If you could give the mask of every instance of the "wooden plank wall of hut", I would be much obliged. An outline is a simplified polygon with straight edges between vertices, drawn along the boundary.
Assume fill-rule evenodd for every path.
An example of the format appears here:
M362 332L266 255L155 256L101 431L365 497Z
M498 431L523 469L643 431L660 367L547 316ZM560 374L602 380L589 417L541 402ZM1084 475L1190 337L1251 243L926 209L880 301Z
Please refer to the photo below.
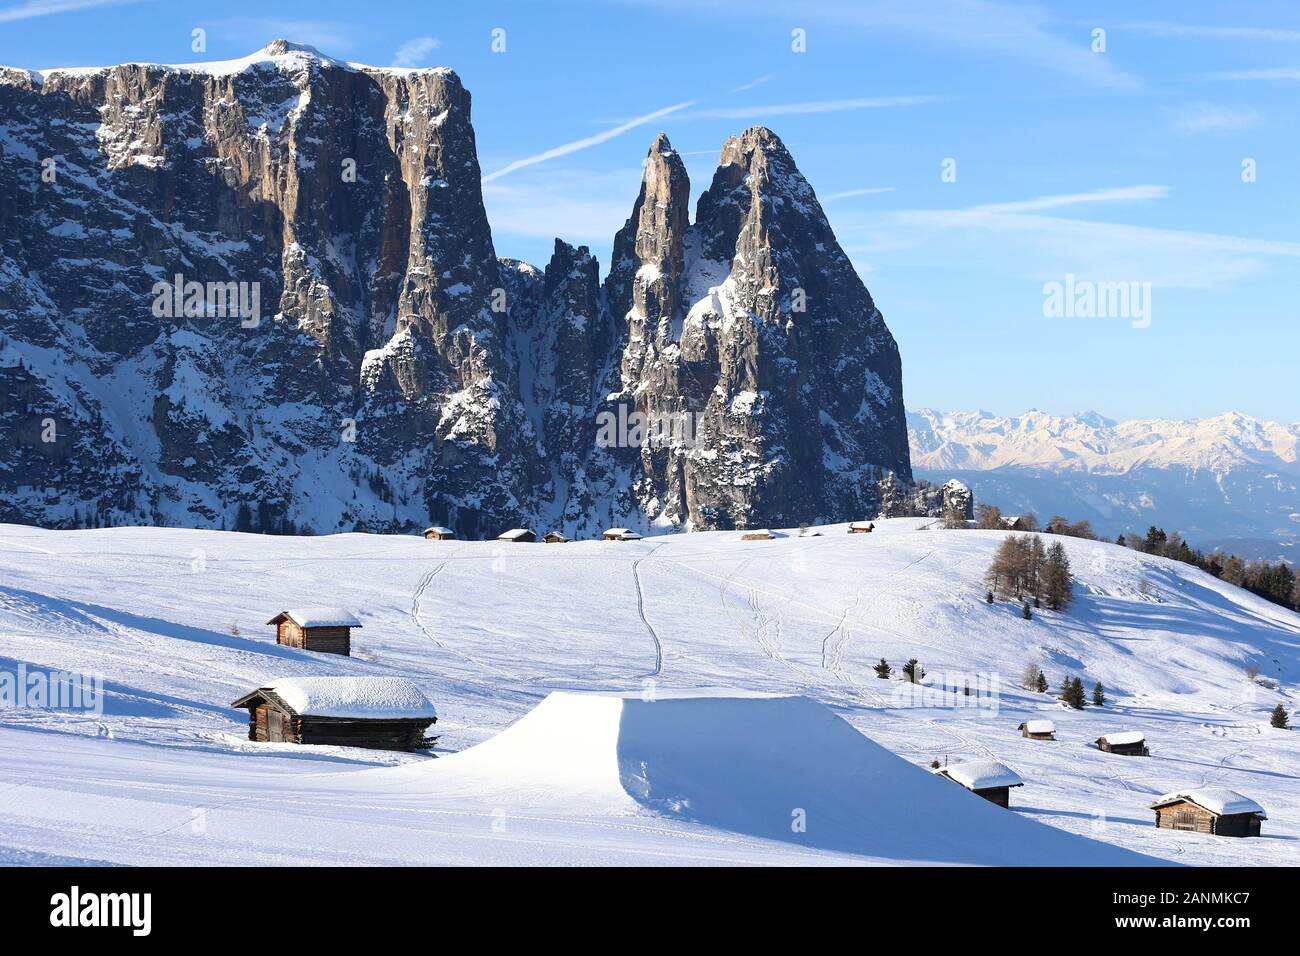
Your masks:
M287 646L302 648L302 629L292 621L286 619L277 625L277 643Z
M1189 803L1181 803L1157 809L1157 826L1167 828L1211 834L1215 832L1213 814L1202 808Z
M305 638L302 646L308 650L346 655L350 655L350 629L346 627L314 627L305 630Z
M348 746L390 750L412 750L422 741L427 723L423 721L387 721L375 720L357 721L329 718L292 718L291 731L295 741L304 744Z

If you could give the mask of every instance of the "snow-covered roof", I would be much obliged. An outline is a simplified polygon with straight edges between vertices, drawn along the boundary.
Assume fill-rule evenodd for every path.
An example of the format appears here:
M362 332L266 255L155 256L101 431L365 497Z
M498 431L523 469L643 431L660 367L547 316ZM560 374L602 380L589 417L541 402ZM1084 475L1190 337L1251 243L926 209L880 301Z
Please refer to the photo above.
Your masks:
M819 528L809 527L801 530L798 537L806 537L823 536L823 531Z
M316 607L314 608L302 608L282 611L270 620L267 624L278 624L282 618L287 617L300 627L362 627L360 621L346 609L334 607Z
M435 707L409 679L394 677L362 677L317 676L277 679L260 689L272 692L300 716L382 719L436 719Z
M626 540L636 540L641 538L641 535L636 532L626 528L613 528L606 530L603 534L604 537L614 537Z
M1195 804L1217 815L1227 815L1249 813L1258 814L1262 819L1267 819L1264 809L1253 800L1235 791L1226 788L1204 787L1172 792L1164 795L1152 803L1151 807L1156 808L1184 800Z
M451 535L455 533L451 529L441 526L433 526L426 529L423 533L426 535L433 533L443 535Z
M1128 745L1142 743L1145 738L1143 732L1133 731L1126 731L1103 735L1099 740L1104 741L1112 745Z
M934 772L946 776L970 790L979 790L991 788L1023 786L1023 780L1007 766L994 760L978 760L959 763L936 769Z
M1026 732L1033 734L1054 733L1055 729L1054 722L1050 720L1041 719L1025 721L1021 726Z
M772 536L771 530L766 528L756 528L752 529L747 529L742 533L750 535L761 535Z
M873 527L874 523L870 521L855 521L850 523L850 528L856 529Z
M498 536L498 540L517 540L525 537L533 533L528 529L516 528L507 531Z

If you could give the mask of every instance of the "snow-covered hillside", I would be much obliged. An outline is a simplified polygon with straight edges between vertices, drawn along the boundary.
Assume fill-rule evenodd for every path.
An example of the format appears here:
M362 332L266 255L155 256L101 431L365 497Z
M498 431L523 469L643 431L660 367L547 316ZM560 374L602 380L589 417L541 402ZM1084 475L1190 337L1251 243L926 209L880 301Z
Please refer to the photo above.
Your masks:
M941 412L923 408L907 415L912 465L917 476L941 482L956 475L972 487L978 499L999 504L1006 512L1037 511L1042 518L1055 513L1092 521L1096 528L1111 536L1157 525L1184 533L1196 546L1230 548L1247 557L1300 557L1300 424L1282 424L1235 413L1188 421L1149 419L1118 422L1093 413L1059 416L1037 411L1006 417L984 412Z
M1086 540L1065 540L1080 584L1071 611L1022 620L1017 606L985 604L981 578L1002 533L940 530L919 519L895 519L862 536L831 526L823 536L742 542L737 533L699 533L625 542L519 545L355 534L302 539L162 528L61 532L0 525L0 670L27 665L104 675L108 696L103 715L0 710L0 861L154 863L794 863L849 862L1294 864L1300 861L1300 737L1268 726L1269 709L1300 700L1300 618L1186 566ZM271 678L315 674L404 675L438 706L439 757L248 742L246 715L228 704ZM1267 808L1263 839L1241 840L1155 830L1148 804L1162 793L1203 784L1239 790ZM362 618L351 659L278 647L266 620L285 607L341 604ZM924 771L930 763L996 757L1025 778L1005 812ZM1028 662L1041 664L1054 688L1068 672L1106 685L1110 703L1078 712L1016 686ZM929 672L927 693L875 677L870 666L883 656L896 667L915 655ZM1151 758L1102 755L1090 742L1123 729L1145 732ZM1057 741L1024 740L1016 725L1031 717L1055 720ZM994 674L1000 682L994 706L971 706ZM1252 664L1277 690L1246 680Z

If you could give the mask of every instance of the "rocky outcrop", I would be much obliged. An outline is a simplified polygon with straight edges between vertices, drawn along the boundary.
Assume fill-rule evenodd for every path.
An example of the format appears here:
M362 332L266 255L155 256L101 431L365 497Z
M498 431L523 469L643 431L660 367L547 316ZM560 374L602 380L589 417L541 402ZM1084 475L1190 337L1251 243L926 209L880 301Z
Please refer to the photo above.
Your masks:
M137 64L90 70L0 72L0 445L0 520L71 526L142 522L269 530L410 529L435 521L475 538L514 524L537 524L585 535L606 524L738 527L855 517L876 512L880 473L910 481L897 346L837 242L813 193L776 135L759 127L729 141L691 224L687 171L665 135L652 143L634 212L617 236L606 281L588 250L559 241L545 270L497 257L482 200L469 95L451 70L378 70L341 63L279 40L245 60L190 68Z

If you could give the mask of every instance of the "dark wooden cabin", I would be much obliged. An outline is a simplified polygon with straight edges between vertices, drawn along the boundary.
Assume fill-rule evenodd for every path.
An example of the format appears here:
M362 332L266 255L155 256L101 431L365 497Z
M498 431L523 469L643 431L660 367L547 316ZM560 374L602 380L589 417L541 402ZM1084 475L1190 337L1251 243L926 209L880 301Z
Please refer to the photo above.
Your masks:
M1018 729L1025 738L1040 740L1055 740L1055 729L1053 721L1040 719L1025 721L1019 725Z
M234 701L231 706L249 710L249 739L258 742L278 742L311 745L351 746L372 749L411 751L423 745L425 730L437 720L435 708L413 683L403 678L373 677L309 677L277 680Z
M1156 827L1233 837L1260 837L1262 820L1268 819L1265 812L1256 802L1234 791L1223 788L1197 788L1185 791L1167 794L1154 802L1151 807L1156 813Z
M1144 735L1140 732L1121 732L1100 737L1096 741L1096 746L1104 752L1120 755L1139 756L1149 756L1149 750L1146 745Z
M454 540L456 536L454 532L448 528L440 526L435 526L426 529L423 533L423 537L427 540Z
M960 785L986 800L1008 809L1010 788L1023 786L1023 780L1012 770L999 762L991 760L979 760L959 763L937 768L933 772Z
M350 656L350 629L362 627L357 618L345 609L335 608L311 608L306 609L282 611L266 623L277 627L277 644L313 651Z
M560 532L553 531L547 533L543 539L544 543L568 543L568 538Z
M861 533L870 533L874 531L874 524L871 522L853 522L849 525L848 533L852 534Z
M602 533L602 539L608 541L629 541L640 540L642 536L636 532L626 528L613 528L607 530Z
M497 540L512 543L532 543L536 541L536 533L529 529L515 528L507 531L498 536Z

